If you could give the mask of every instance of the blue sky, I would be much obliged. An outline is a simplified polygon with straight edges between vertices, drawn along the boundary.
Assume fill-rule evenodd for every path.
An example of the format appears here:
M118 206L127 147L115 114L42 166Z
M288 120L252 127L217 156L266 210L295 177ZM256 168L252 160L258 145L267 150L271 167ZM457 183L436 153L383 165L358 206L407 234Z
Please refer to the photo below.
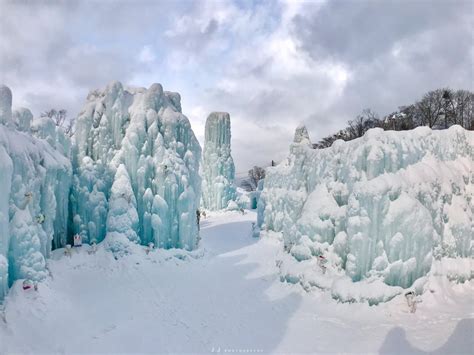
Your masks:
M197 136L202 141L205 120L210 111L227 111L231 114L233 138L232 149L238 173L256 164L263 165L285 157L295 128L301 122L306 124L314 141L341 128L364 108L371 107L381 115L391 112L401 105L415 102L428 90L446 86L473 90L473 2L460 0L432 1L425 0L375 1L358 0L308 1L141 1L0 1L2 20L0 31L0 81L13 89L14 105L30 107L35 115L51 107L67 108L71 117L78 113L89 90L102 87L112 80L147 87L158 81L167 90L181 92L183 111L189 118Z

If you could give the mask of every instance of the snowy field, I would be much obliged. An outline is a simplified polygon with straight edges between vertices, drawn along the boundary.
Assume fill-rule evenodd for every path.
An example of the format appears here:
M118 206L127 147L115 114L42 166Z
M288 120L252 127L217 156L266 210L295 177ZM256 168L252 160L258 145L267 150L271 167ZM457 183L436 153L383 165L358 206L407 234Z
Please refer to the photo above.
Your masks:
M409 313L404 296L398 296L390 302L371 307L360 303L339 303L332 299L329 292L305 292L301 286L281 282L276 262L283 252L281 242L270 238L256 239L251 237L251 224L257 218L252 211L242 215L236 212L212 214L202 221L200 248L194 252L156 250L147 255L133 255L115 261L111 253L99 249L96 254L87 254L87 246L75 251L71 258L62 255L62 249L56 250L49 262L50 277L39 285L39 291L23 291L19 282L14 285L6 299L4 322L0 320L0 354L19 353L204 353L208 352L309 353L416 353L433 352L441 354L473 353L473 283L455 284L431 278L430 291L423 294L416 313Z

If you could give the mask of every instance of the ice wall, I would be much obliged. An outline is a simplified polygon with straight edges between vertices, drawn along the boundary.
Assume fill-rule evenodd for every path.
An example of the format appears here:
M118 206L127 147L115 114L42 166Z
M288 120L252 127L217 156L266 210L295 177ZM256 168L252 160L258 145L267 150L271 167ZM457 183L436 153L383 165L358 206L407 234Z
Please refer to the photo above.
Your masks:
M196 246L198 231L196 217L201 191L201 180L199 174L199 164L201 157L201 149L188 120L182 113L179 94L163 91L161 84L154 84L149 88L124 88L120 82L113 82L102 90L95 90L88 95L86 103L76 122L75 142L73 148L73 165L75 174L70 204L72 212L72 231L82 235L85 241L102 241L109 231L119 238L111 223L113 214L111 210L118 200L114 197L113 186L118 178L123 179L124 173L116 174L120 165L126 170L133 195L139 220L137 226L131 227L138 237L135 241L145 245L153 241L156 246L166 248L176 247L190 250ZM120 237L131 234L133 230L121 231Z
M230 115L224 112L213 112L208 117L206 121L205 132L205 141L204 146L202 175L203 179L202 192L202 199L203 207L210 210L218 210L226 208L229 202L235 200L236 196L236 188L234 184L235 172L234 163L231 154L231 138Z
M371 129L361 138L349 142L337 141L330 148L313 150L304 128L299 128L287 160L276 167L268 169L259 205L259 224L263 231L282 232L285 248L293 258L282 270L284 279L326 289L332 289L336 298L350 300L341 296L341 280L363 281L369 284L381 279L386 285L407 288L431 270L433 258L472 258L474 229L474 132L453 125L449 130L433 131L425 127L403 132L383 131L379 129Z
M30 125L33 117L28 109L20 109L12 112L11 106L12 100L11 91L5 87L0 87L0 251L0 303L6 293L8 286L18 279L23 278L34 280L40 280L46 276L45 260L53 248L62 246L67 241L68 199L72 170L69 160L66 156L56 149L56 141L46 136L39 138L35 137ZM53 132L56 128L53 122ZM53 137L58 136L54 132Z

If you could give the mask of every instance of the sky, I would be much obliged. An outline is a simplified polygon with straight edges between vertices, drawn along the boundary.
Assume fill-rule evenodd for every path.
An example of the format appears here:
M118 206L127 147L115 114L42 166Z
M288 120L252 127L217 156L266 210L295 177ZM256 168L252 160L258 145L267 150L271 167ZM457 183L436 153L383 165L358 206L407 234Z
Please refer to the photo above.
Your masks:
M337 131L364 109L371 108L381 115L392 112L402 105L414 103L427 91L443 87L473 90L474 25L474 2L469 0L424 0L370 1L366 0L296 1L218 1L198 0L154 1L150 0L122 1L103 0L67 1L0 1L0 82L12 88L14 107L29 107L35 116L50 108L66 108L71 118L78 115L89 90L105 87L110 81L118 80L125 84L148 87L155 82L161 83L165 90L180 92L182 99L182 107L202 145L206 118L211 111L230 112L232 125L232 150L238 176L254 165L268 166L272 160L279 161L285 158L296 127L302 123L306 125L314 142Z

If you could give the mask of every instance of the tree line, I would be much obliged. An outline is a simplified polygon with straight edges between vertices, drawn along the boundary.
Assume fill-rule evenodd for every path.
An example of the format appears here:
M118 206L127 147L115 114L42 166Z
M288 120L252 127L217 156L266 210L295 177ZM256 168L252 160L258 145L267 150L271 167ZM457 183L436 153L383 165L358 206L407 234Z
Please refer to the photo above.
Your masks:
M401 106L398 110L380 118L377 113L370 109L365 109L353 120L348 121L347 127L332 135L325 137L312 146L317 149L329 147L335 140L340 139L347 141L363 136L367 130L378 127L388 130L400 131L413 129L419 126L427 126L433 129L445 129L456 124L461 126L469 130L474 130L474 93L467 90L459 90L455 91L448 88L444 88L428 92L423 96L421 100L413 104L406 106Z

